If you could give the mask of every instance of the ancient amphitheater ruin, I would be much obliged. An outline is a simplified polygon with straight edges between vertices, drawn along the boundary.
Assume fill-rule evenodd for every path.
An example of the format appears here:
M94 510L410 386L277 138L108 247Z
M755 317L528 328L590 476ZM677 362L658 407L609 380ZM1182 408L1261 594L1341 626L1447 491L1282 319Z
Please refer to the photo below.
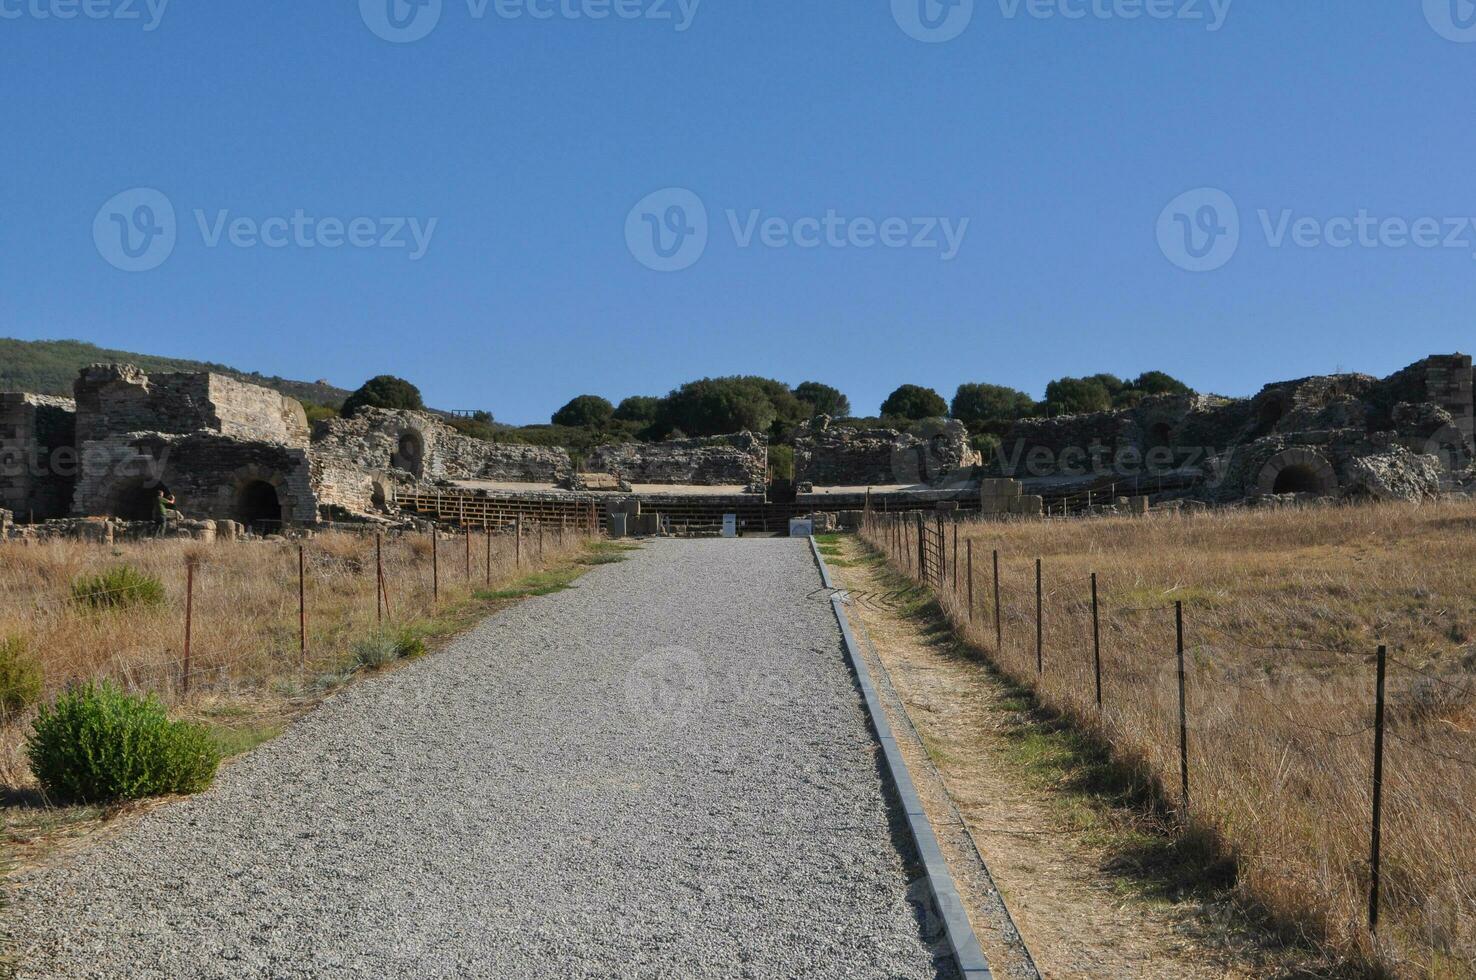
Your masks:
M332 523L393 523L428 518L475 527L505 527L517 519L608 527L612 518L632 529L717 533L731 514L743 532L783 532L797 515L836 515L845 521L862 509L1038 514L1340 498L1415 499L1464 490L1472 455L1473 363L1466 354L1428 357L1385 379L1350 373L1269 384L1251 399L1163 395L1122 411L1016 422L988 460L971 447L969 431L958 421L932 419L902 428L857 428L820 417L796 432L793 486L768 483L768 442L755 434L597 447L579 465L562 449L492 442L463 435L435 413L374 409L309 425L301 404L272 390L214 374L147 374L127 364L92 365L77 377L72 399L21 393L0 393L0 520L10 534L107 534L150 519L157 489L168 489L186 519L181 533L265 534Z

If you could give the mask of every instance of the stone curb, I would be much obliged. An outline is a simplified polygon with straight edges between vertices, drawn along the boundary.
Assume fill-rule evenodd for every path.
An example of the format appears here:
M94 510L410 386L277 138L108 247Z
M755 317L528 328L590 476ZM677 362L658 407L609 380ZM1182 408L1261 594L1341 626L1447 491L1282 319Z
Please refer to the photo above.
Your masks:
M904 808L911 833L924 866L933 900L961 974L965 980L992 980L992 973L968 917L963 903L901 753L844 610L845 593L836 591L827 566L813 535L809 541L824 587L833 591L831 598L832 607L842 633L846 654L862 692L870 720L884 754L888 773Z

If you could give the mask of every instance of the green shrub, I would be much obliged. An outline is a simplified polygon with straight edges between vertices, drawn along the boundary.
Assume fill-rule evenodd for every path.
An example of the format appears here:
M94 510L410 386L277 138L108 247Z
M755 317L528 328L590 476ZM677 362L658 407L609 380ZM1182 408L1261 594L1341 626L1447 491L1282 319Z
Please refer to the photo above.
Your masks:
M394 638L384 633L378 633L355 643L353 649L355 661L358 666L369 669L376 669L386 666L399 658L398 646Z
M161 604L165 598L164 586L159 579L125 564L114 567L99 575L77 578L72 584L72 594L75 601L99 609L117 609L141 606L152 606Z
M43 673L39 664L29 656L24 640L16 637L0 641L0 710L9 713L17 712L38 701L42 693Z
M428 651L424 637L417 630L407 627L400 630L395 640L397 657L408 659L422 656Z
M210 785L219 763L219 751L207 728L170 719L157 700L126 694L108 682L78 686L61 695L52 706L42 707L26 746L32 770L48 795L59 802L102 803L169 794L197 793Z

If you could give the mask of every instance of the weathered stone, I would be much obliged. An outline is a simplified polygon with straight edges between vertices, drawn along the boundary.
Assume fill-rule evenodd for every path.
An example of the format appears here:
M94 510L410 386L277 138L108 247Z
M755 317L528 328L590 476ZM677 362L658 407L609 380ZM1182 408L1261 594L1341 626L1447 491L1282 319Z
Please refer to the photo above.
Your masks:
M615 475L628 484L657 484L703 486L750 486L764 482L767 470L768 440L749 432L698 439L671 440L658 443L623 443L596 447L585 461L588 470Z
M927 420L915 423L905 432L890 428L856 429L833 425L830 417L823 416L799 426L794 439L796 484L827 486L880 486L937 484L981 464L981 456L970 446L967 428L956 420Z
M1438 496L1441 489L1441 470L1439 458L1428 455L1417 455L1401 448L1393 448L1389 452L1353 458L1347 463L1348 478L1344 490L1345 495L1383 500L1417 501Z

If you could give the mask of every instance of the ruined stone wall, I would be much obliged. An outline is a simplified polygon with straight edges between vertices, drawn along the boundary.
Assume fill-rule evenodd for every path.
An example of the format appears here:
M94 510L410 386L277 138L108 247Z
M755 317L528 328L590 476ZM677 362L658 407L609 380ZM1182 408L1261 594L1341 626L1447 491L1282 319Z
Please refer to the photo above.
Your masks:
M21 393L0 393L0 504L27 519L45 520L64 516L69 510L77 465L75 449L75 404L69 399Z
M396 487L429 484L439 480L482 480L496 482L556 483L574 470L567 452L554 448L494 443L467 437L428 413L369 408L351 417L323 420L315 425L310 451L314 485L321 505L361 513L383 508Z
M797 428L795 439L795 482L815 486L869 486L922 485L940 482L982 463L980 455L970 447L968 429L956 420L927 420L913 424L906 432L890 428L856 429L833 425L828 417L822 416Z
M304 411L298 402L270 389L214 374L165 373L149 376L133 365L101 364L84 368L74 386L77 409L77 437L79 446L121 433L140 432L183 434L199 431L212 431L242 439L278 443L305 449L310 435Z
M704 439L673 440L659 443L630 443L599 446L590 453L583 467L589 472L611 474L631 484L654 484L708 486L746 486L763 483L767 476L768 440L747 431L735 434Z
M77 516L104 516L135 520L148 520L156 491L162 487L174 495L185 517L243 522L262 519L312 524L319 514L306 450L275 443L243 440L211 432L198 432L187 435L158 433L117 435L89 443L87 461L76 489L72 513ZM262 509L259 502L265 484L275 496L275 508Z

